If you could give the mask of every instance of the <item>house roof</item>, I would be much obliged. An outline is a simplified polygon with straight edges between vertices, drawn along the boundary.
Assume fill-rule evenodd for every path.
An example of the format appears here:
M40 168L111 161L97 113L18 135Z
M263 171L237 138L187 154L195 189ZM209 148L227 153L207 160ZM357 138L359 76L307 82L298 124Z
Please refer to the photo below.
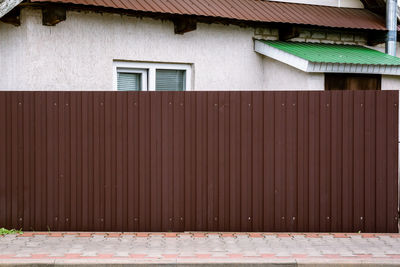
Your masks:
M205 17L211 17L256 22L285 23L340 28L375 30L386 30L385 19L374 13L366 9L345 8L277 2L273 2L261 0L30 0L30 2L36 3L40 2L55 3L61 3L85 6L99 7L142 12L177 15L189 15Z
M307 72L334 72L359 73L382 74L400 75L400 58L395 57L366 47L353 45L342 45L314 43L289 42L257 40L255 44L255 51L264 55L272 58Z

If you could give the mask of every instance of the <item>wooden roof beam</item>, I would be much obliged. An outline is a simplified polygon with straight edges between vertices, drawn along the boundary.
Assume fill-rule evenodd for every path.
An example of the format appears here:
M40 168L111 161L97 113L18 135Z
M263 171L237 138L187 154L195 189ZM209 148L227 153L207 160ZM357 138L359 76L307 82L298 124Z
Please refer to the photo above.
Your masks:
M66 20L66 9L65 7L57 6L46 6L42 8L42 21L43 25L48 26L54 26L59 23Z
M20 16L20 8L18 7L16 7L10 11L2 17L0 19L1 22L9 24L16 26L20 26L21 25Z
M183 34L188 32L193 31L197 29L197 22L195 18L181 17L180 17L173 20L174 24L174 30L175 34Z

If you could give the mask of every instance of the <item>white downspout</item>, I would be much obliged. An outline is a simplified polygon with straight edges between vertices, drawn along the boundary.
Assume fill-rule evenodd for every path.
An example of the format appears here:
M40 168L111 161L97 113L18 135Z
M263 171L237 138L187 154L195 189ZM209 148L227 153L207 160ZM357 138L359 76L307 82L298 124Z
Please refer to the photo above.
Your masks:
M386 6L386 21L388 32L386 40L386 48L385 50L387 54L394 56L396 56L397 33L397 0L386 0L387 5Z

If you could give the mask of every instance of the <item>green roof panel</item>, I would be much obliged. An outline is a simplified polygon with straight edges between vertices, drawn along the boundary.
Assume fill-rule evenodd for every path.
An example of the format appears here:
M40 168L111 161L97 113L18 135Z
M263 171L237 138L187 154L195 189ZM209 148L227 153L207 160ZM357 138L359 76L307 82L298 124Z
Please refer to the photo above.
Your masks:
M270 46L312 62L321 63L357 64L376 65L395 65L400 66L400 58L388 55L384 53L368 48L362 46L350 45L326 44L314 43L292 42L259 40Z

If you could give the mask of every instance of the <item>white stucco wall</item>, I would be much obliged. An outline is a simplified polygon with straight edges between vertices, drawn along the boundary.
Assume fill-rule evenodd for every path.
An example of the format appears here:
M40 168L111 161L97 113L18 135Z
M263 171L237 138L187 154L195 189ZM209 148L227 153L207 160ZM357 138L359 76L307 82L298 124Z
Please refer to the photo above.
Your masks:
M329 6L342 7L359 8L363 8L363 3L359 0L269 0L272 1L287 2L294 3L307 4L318 5Z
M400 90L400 76L396 76L384 75L382 77L382 86L381 84L382 90Z
M141 19L137 18L110 14L67 12L67 20L53 27L42 26L40 10L22 9L22 26L14 27L0 22L0 57L2 61L0 65L0 89L5 90L112 90L113 60L149 61L175 63L193 63L193 85L195 90L226 90L263 89L263 57L253 51L253 41L254 29L214 24L198 24L198 29L183 35L174 34L173 22L145 18Z
M9 87L17 82L24 86L27 86L26 76L21 71L25 66L25 58L26 44L23 40L27 40L26 25L22 26L15 32L16 27L8 24L0 23L0 88L2 89L13 88L17 88L13 85L12 87Z
M264 57L264 79L263 88L269 88L275 90L324 90L324 73L307 73L288 65L270 58Z

